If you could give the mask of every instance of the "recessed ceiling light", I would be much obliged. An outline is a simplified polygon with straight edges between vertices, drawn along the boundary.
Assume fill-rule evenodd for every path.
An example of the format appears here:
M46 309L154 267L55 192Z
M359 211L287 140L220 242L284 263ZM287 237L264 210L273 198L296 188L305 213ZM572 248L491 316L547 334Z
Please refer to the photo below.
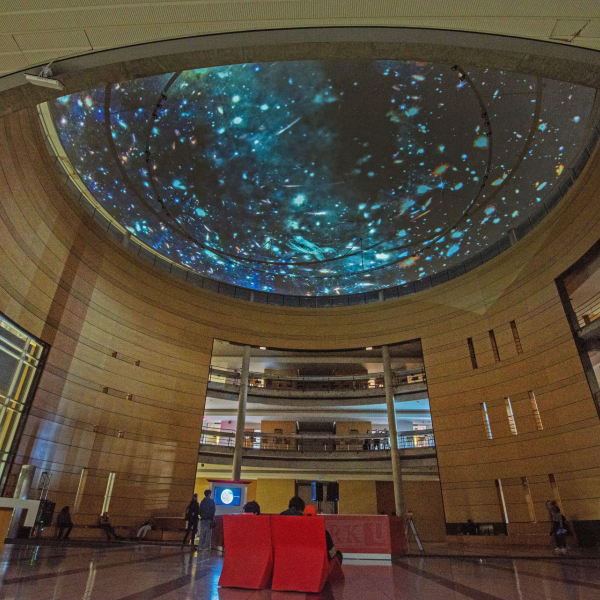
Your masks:
M260 347L260 350L265 350L268 348L264 347Z
M371 347L367 347L366 350L368 351L374 349Z

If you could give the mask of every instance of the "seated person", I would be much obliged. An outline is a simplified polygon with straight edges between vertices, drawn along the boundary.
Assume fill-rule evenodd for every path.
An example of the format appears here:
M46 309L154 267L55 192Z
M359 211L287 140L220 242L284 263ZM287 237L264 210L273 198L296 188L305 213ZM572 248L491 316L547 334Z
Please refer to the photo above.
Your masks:
M304 514L305 503L299 496L293 496L289 502L288 509L280 513L281 515L298 516L303 516Z
M142 524L137 533L137 538L145 538L148 532L152 530L153 526L152 525L151 519L148 519L147 521Z
M260 507L258 503L254 501L249 501L244 505L243 509L243 513L245 514L249 514L260 515Z
M326 543L329 560L330 561L337 556L338 559L341 565L343 560L343 555L335 546L329 532L325 529ZM306 516L317 516L317 510L315 506L311 505L306 505L303 514Z
M112 534L114 540L121 539L116 534L114 529L110 523L109 517L107 511L99 518L99 525L105 532L109 542Z
M65 506L59 513L57 517L56 525L57 531L58 529L57 539L61 539L68 540L70 534L73 527L73 523L70 515L69 506ZM63 533L66 529L66 533L63 538Z

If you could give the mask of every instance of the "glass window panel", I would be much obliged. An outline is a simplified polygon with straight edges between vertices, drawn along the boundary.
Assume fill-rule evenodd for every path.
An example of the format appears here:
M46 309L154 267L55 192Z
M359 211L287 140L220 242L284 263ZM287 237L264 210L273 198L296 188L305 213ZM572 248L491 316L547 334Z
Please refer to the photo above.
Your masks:
M8 395L15 373L19 367L19 361L0 349L0 394L5 396Z
M24 403L26 399L36 370L32 366L24 365L19 381L15 387L12 396L17 400Z
M24 412L43 350L44 346L0 315L0 490L5 483L16 440L22 413Z
M30 339L29 337L14 327L10 325L7 321L1 319L0 324L0 337L3 337L10 342L22 349L26 347Z

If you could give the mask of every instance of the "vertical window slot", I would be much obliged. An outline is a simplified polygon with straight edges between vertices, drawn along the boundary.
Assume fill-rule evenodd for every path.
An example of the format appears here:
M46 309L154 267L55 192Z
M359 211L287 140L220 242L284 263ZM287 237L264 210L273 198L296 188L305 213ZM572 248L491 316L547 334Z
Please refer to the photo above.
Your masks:
M108 512L114 483L115 477L115 472L110 472L109 476L106 490L102 509L101 514Z
M550 486L554 495L554 499L559 507L561 507L561 501L558 488L553 474L548 475Z
M505 500L503 492L502 484L500 479L496 479L495 482L498 498L501 513L503 521L508 524L509 522L508 517Z
M489 440L493 439L490 423L489 417L485 401L484 403L481 404L484 424L488 438Z
M473 370L478 368L475 352L472 338L468 338L467 341Z
M527 477L521 477L522 484L526 502L528 507L529 515L532 522L537 522L534 505L530 489L528 482Z
M523 350L515 321L511 321L510 324L516 349L517 350L517 354L522 354Z
M535 395L533 391L528 392L531 403L532 409L535 419L538 430L543 430L543 426L536 399Z
M513 436L518 434L511 402L510 403L510 398L506 397L505 399L505 403L508 419L510 429Z
M80 479L78 486L74 503L73 508L73 512L77 512L81 504L82 498L84 492L85 486L87 480L88 468L82 468Z
M496 341L495 335L493 330L489 330L489 335L493 354L495 361L495 362L499 362L500 358Z

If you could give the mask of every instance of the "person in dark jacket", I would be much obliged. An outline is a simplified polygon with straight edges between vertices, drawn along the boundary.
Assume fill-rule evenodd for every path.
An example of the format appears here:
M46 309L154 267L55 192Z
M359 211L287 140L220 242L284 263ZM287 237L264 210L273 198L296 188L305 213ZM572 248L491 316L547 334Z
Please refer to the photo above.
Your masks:
M260 515L260 508L259 504L255 501L249 501L244 505L243 509L243 513L245 514L249 514Z
M193 494L192 500L191 500L186 509L185 519L186 521L186 532L183 540L182 545L186 544L188 537L191 533L190 545L194 546L195 538L197 533L200 507L197 494Z
M207 489L204 493L204 498L200 504L199 510L200 522L200 541L199 546L201 550L211 550L211 537L214 517L216 509L215 502L211 497L212 491Z
M281 515L296 516L304 516L305 503L299 496L293 496L289 502L288 509L280 513Z
M57 539L61 539L68 540L72 529L73 525L70 513L69 506L64 506L61 510L57 516L56 527L58 531ZM63 533L66 528L66 533L63 539Z
M99 525L105 532L108 541L111 541L111 534L116 541L119 537L116 533L110 522L109 517L107 511L99 518Z
M567 553L566 536L568 533L568 527L566 519L563 514L562 514L558 505L554 505L551 512L552 518L552 531L551 533L555 538L556 545L555 552L565 554Z

